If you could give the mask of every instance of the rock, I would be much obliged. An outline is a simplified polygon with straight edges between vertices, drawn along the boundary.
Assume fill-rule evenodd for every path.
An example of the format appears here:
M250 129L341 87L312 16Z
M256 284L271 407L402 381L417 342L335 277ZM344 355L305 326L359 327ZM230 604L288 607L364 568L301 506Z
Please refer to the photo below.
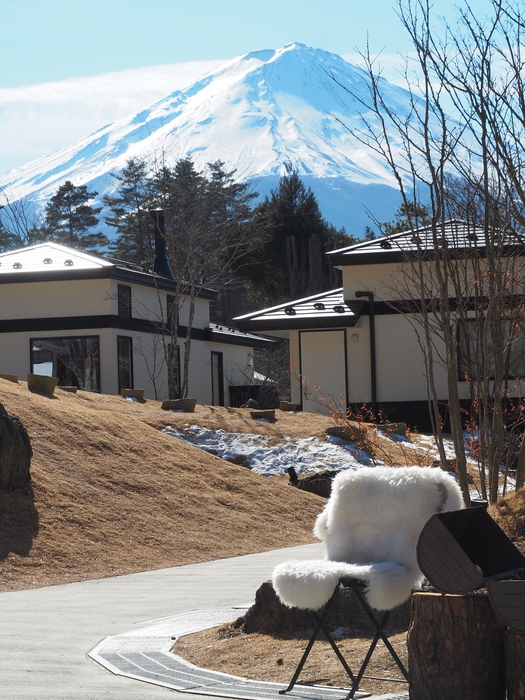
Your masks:
M294 411L294 412L298 410L298 405L287 401L280 401L279 408L280 410L285 411Z
M28 374L27 378L28 390L52 396L59 380L57 377L51 377L43 375L32 374Z
M265 419L275 421L275 409L264 409L262 410L251 410L250 415L252 419Z
M26 430L18 418L8 415L3 405L0 403L0 490L8 491L22 487L30 480L30 463L32 455L32 450L29 436Z
M365 428L361 426L349 424L338 426L331 426L325 429L326 434L340 438L350 442L358 442L363 440L366 434Z
M185 412L194 412L197 401L196 399L178 399L174 400L168 400L163 402L161 406L162 410L177 410Z
M1 374L0 372L0 378L3 379L10 381L14 383L18 383L19 379L17 375L5 374Z
M261 407L259 403L254 399L250 397L247 402L242 405L241 408L260 409Z
M287 607L280 601L273 588L271 581L267 581L260 586L256 593L255 602L244 615L236 621L235 627L242 627L244 632L248 634L255 632L264 633L284 633L313 628L317 622L311 611ZM332 607L333 612L327 619L329 627L358 627L364 629L369 629L369 623L361 617L350 617L346 613L362 613L362 609L352 594L348 589L340 589L337 594ZM408 629L410 614L410 601L407 602L392 611L390 624Z
M328 470L307 476L299 480L293 467L287 469L290 479L290 485L305 491L313 493L325 498L330 498L332 482L334 478L340 470Z
M144 389L122 389L120 394L124 397L128 397L135 398L141 401L144 401Z

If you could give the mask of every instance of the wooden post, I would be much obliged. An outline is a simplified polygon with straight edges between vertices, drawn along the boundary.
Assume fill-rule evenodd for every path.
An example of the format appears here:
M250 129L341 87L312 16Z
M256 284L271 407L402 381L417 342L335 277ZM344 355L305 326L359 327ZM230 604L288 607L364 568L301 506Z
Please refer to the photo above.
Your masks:
M495 613L486 594L446 595L435 593L415 593L412 602L412 611L407 643L409 659L410 689L410 700L501 700L505 700L504 649L504 626Z
M505 671L507 687L507 700L525 700L525 636L518 635L508 630L504 634L505 640Z

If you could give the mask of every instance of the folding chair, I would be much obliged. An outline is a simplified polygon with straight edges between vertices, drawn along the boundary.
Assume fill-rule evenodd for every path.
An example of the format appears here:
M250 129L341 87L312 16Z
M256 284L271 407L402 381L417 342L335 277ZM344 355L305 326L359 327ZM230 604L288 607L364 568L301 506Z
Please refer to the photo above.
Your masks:
M331 495L324 510L316 520L314 534L325 542L326 560L284 562L275 568L272 579L274 588L282 602L289 606L314 611L317 624L289 685L281 694L289 692L295 685L321 629L352 682L348 699L353 699L363 678L372 678L364 675L378 642L382 640L403 676L402 682L408 682L408 673L386 636L385 629L391 610L409 598L413 588L421 583L423 576L417 565L416 546L419 535L426 522L435 513L463 508L461 492L452 476L440 469L411 467L399 468L377 467L341 472L334 479ZM326 622L339 587L350 589L375 631L371 644L357 674L351 670L329 631Z

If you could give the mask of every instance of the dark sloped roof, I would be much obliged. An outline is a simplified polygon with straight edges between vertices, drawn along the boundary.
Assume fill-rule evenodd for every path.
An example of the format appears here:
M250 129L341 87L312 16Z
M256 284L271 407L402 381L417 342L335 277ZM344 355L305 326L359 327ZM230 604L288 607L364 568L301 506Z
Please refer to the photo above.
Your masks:
M431 226L423 227L338 249L327 253L331 263L336 266L349 265L375 264L379 263L401 261L422 252L431 252L444 247L454 251L456 255L469 250L475 250L483 257L485 248L485 232L483 228L457 220L449 220L438 226L436 240ZM513 249L523 248L524 239L512 232L495 232L500 238L500 244Z
M348 301L344 299L343 288L337 289L265 309L235 318L240 329L258 332L281 330L306 329L340 327L353 327L358 320L367 302L353 299Z

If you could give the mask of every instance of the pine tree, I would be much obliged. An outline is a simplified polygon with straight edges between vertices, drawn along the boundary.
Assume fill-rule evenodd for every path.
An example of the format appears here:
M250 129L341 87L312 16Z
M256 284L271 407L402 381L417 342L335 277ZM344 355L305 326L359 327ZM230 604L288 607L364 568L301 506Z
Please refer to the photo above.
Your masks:
M89 230L97 226L99 222L98 215L102 209L88 204L98 193L91 191L84 185L76 187L71 181L66 181L51 198L45 208L44 233L48 239L73 247L98 252L98 248L108 245L108 238L102 233L89 233Z
M152 208L152 189L148 167L143 159L133 158L127 161L126 165L120 173L114 176L118 182L114 195L106 195L103 199L104 204L110 209L111 214L105 217L106 223L117 230L117 236L110 246L111 252L118 258L144 266L151 266L151 262L154 256L154 228L148 210Z
M249 272L253 293L258 303L272 304L324 291L340 283L340 279L335 279L325 255L328 250L353 244L354 240L343 230L339 231L325 221L320 211L317 200L311 189L306 187L293 167L289 164L278 185L259 207L257 214L270 227L271 239L265 248L259 264Z

